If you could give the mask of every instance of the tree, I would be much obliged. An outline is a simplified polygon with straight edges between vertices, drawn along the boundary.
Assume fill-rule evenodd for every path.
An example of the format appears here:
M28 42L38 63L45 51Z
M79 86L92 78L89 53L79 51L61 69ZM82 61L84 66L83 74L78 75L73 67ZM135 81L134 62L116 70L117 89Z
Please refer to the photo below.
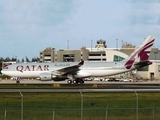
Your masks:
M17 61L17 58L12 58L11 61Z
M4 62L7 62L12 60L8 57L7 56L4 60Z
M33 59L32 57L32 62L39 62L39 58L38 57L34 57Z
M26 57L26 62L30 62L30 61L26 55L25 59Z
M24 62L24 58L23 57L21 61Z
M4 59L3 57L0 57L0 61L1 63L5 60Z

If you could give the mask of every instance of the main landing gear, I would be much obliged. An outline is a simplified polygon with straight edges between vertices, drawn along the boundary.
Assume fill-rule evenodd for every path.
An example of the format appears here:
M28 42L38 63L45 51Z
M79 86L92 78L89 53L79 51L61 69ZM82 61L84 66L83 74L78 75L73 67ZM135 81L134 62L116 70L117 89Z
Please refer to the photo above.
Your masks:
M76 84L83 84L84 82L84 80L80 78L78 78L74 79L72 82L72 80L68 80L67 83L69 84L73 84L71 83Z
M21 83L19 82L23 79L21 77L17 77L16 79L16 83L19 84Z

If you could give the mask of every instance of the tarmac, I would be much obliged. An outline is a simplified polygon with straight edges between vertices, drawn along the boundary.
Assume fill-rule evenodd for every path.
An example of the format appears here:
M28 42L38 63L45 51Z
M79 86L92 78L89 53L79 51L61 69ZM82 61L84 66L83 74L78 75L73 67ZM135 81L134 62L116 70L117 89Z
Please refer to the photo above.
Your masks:
M53 89L53 87L51 88L31 88L0 88L0 93L5 92L25 92L61 92L81 92L101 92L132 92L130 93L137 92L160 92L160 80L148 81L144 81L140 80L142 81L126 82L115 82L97 81L85 81L84 85L87 84L93 85L93 87L89 89L85 89L80 87L75 88L74 86L73 88L71 87L75 85L73 85L68 89L63 88ZM35 85L42 84L59 85L66 84L67 86L67 81L61 81L57 82L53 81L42 81L34 79L30 80L22 79L19 84L25 85L30 84L37 84ZM16 80L5 79L1 79L3 80L0 80L0 85L13 84L17 84ZM94 87L95 86L97 87Z
M154 84L160 85L160 80L152 80L154 81L148 80L136 80L138 81L128 82L115 82L101 81L85 81L84 84L151 84L149 85ZM67 81L52 81L54 80L50 81L42 81L34 79L22 79L20 82L20 84L67 84ZM18 82L16 80L6 79L1 79L0 82L0 84L14 84Z

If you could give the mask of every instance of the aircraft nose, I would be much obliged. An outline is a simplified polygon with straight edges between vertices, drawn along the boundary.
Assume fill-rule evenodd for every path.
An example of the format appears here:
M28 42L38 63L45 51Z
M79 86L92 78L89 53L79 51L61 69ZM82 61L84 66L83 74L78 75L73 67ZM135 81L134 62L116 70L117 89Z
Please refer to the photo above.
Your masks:
M1 70L1 73L4 74L4 70Z
M5 71L7 70L2 69L1 72L3 74L7 73Z

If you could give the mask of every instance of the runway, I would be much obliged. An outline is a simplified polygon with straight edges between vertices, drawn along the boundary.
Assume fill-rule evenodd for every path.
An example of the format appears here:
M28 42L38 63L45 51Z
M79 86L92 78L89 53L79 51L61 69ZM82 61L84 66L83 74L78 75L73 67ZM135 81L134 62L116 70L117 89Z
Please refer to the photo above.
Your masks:
M138 85L142 84L146 85L144 84L149 85L147 84L154 85L160 85L160 80L152 81L141 81L143 80L136 82L113 82L99 81L85 81L84 85L85 84L100 84L104 85L108 84L106 85L115 84L133 84L131 85L136 84L140 84ZM36 79L30 80L24 79L20 81L20 84L67 84L67 81L46 81L34 80ZM0 84L16 84L16 80L12 80L8 79L9 80L2 79L1 81L0 79Z
M151 92L160 92L160 89L25 89L21 88L23 89L0 89L0 93L20 93L18 92L25 93L81 93L79 92L86 93L103 93L101 92L105 93L103 92L107 93L109 92L110 93L129 93L142 92L140 93L148 92L146 93Z
M28 93L49 93L47 92L54 93L61 93L59 92L66 93L77 93L81 91L81 92L85 93L89 92L91 93L106 92L110 92L114 93L119 92L156 92L160 92L160 82L158 81L137 82L113 82L95 81L85 81L85 84L81 85L68 85L66 81L54 82L56 81L48 81L44 82L37 80L24 80L20 81L20 84L17 84L16 81L12 80L1 80L0 83L0 85L4 85L2 86L9 85L14 85L18 87L18 85L22 85L22 88L5 88L1 87L0 89L0 93L15 93L19 92ZM44 85L52 85L52 87L48 88L41 88L36 87L39 85L41 86ZM29 88L24 87L23 89L23 85L30 85L37 86L34 88ZM53 87L54 84L57 84L63 87ZM66 86L69 87L70 88L66 88ZM65 85L65 88L62 88L64 87ZM84 87L85 85L85 89Z

